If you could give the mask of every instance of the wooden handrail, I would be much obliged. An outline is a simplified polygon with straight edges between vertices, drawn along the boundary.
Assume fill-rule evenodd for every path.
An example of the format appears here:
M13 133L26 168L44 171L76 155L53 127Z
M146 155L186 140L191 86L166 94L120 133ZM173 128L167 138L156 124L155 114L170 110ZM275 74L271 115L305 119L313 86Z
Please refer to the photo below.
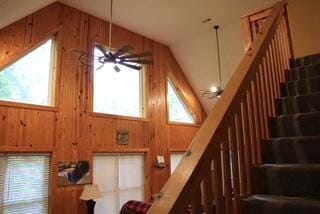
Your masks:
M280 94L279 84L284 81L285 70L289 68L289 59L293 56L290 37L286 15L286 0L276 4L262 29L262 33L257 36L250 50L246 54L224 91L223 95L218 101L190 145L182 160L159 194L149 210L149 214L181 213L189 207L193 213L199 213L202 206L206 213L210 213L214 204L216 213L240 213L240 199L252 194L251 183L251 165L261 163L260 142L267 139L269 135L268 118L275 115L275 100Z

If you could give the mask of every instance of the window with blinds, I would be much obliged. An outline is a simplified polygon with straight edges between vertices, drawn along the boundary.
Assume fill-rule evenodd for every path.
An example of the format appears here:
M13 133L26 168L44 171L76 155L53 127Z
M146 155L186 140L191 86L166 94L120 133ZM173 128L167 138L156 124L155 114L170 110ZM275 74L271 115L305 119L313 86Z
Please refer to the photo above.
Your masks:
M99 189L103 196L103 198L96 200L95 213L98 214L118 214L123 204L129 200L144 200L144 185L145 179L144 156L143 154L114 154L110 155L104 154L98 154L94 156L93 169L93 182L98 185Z
M0 213L7 214L19 214L23 213L42 214L48 213L48 203L49 181L50 159L49 155L45 154L34 154L27 155L23 154L0 154Z
M170 161L171 175L176 168L180 162L184 154L184 152L172 152L170 155Z

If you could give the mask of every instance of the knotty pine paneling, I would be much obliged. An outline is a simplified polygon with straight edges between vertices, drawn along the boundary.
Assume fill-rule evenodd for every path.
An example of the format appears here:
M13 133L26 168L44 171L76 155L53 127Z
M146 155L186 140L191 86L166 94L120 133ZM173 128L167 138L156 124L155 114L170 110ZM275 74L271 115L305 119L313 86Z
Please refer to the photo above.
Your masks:
M127 44L133 46L135 52L152 51L154 56L154 66L146 66L147 119L129 119L92 113L92 104L93 70L79 63L76 55L70 50L74 49L92 52L92 47L97 42L107 44L108 38L108 23L102 20L57 2L56 2L0 30L0 68L4 67L17 59L49 37L56 36L56 60L55 71L56 75L55 88L55 108L49 108L15 104L13 105L0 103L0 152L51 152L51 164L50 212L59 214L86 213L85 203L79 199L83 186L57 187L57 162L61 160L88 160L92 163L92 157L95 152L143 152L147 154L146 169L147 176L146 191L146 200L150 200L151 194L158 193L170 174L169 167L159 169L152 167L156 155L164 155L168 162L171 150L185 150L190 143L205 118L205 113L177 63L169 48L166 46L120 27L113 25L113 48L118 48ZM194 114L198 124L194 126L176 125L168 124L167 117L166 88L166 81L169 76L173 80L183 98ZM129 131L129 145L121 146L116 144L116 131Z

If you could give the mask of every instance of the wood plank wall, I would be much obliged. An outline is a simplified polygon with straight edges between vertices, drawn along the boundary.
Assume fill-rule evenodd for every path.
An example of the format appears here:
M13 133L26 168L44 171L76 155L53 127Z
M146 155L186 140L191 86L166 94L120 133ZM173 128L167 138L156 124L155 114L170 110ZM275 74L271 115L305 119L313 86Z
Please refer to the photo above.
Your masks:
M113 40L114 48L118 48L125 44L131 44L137 52L151 50L154 55L154 66L147 66L147 118L139 120L105 116L92 113L92 71L79 63L75 54L70 51L72 48L85 51L90 50L95 42L107 43L108 35L108 23L92 16L57 2L56 2L0 30L0 68L5 67L23 55L42 41L56 33L57 54L55 71L56 75L56 85L55 107L41 107L29 105L23 105L6 102L0 102L0 152L50 152L52 159L50 198L50 213L76 213L85 213L85 203L78 199L83 186L57 187L57 162L61 160L90 160L91 164L94 152L146 152L147 181L146 185L147 201L151 196L151 194L158 193L170 174L170 168L157 169L152 166L156 155L164 155L168 162L170 151L183 151L190 143L203 121L206 115L170 50L167 46L161 44L117 26L113 28ZM192 126L169 124L167 120L166 85L166 80L168 76L173 80L197 120L197 124ZM116 145L116 131L129 131L129 145L125 146Z

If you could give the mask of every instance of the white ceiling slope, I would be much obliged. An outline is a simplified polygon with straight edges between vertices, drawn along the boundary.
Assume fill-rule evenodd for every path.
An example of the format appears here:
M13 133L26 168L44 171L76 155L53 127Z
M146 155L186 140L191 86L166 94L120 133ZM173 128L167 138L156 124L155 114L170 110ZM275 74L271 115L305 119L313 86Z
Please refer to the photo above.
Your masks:
M195 92L199 95L201 90L217 83L217 66L216 55L215 36L212 26L216 24L221 25L221 51L223 79L224 85L229 80L235 68L239 63L243 54L242 41L242 34L240 22L240 17L247 13L273 5L278 0L114 0L114 23L125 28L160 42L169 46L173 52ZM0 0L0 28L5 26L53 2L55 0ZM103 19L109 19L109 8L110 0L59 0L63 3ZM208 113L211 109L215 101L199 98ZM211 17L212 21L204 24L200 21Z

